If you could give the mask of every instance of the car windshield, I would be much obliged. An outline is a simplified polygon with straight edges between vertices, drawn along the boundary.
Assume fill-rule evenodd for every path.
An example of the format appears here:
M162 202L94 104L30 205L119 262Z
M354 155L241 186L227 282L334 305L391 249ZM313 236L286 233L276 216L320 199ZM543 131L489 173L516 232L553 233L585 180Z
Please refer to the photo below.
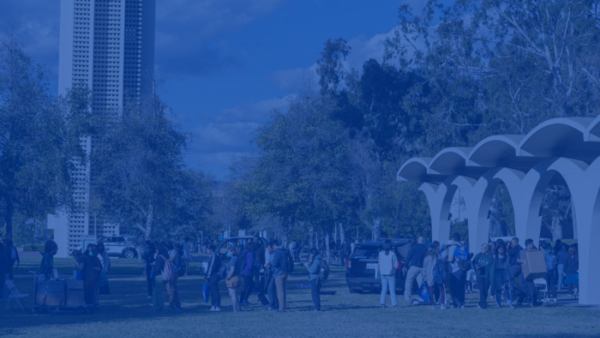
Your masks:
M369 258L378 257L380 249L379 247L373 246L369 246L367 247L357 247L354 251L352 255L352 257L365 257Z

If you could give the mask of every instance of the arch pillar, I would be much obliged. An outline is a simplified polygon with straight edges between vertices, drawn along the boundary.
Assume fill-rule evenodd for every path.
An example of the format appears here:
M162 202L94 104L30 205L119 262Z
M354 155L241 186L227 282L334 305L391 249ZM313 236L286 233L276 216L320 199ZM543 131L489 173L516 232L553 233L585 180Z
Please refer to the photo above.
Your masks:
M600 291L597 286L600 279L600 262L597 254L593 256L600 242L600 158L596 159L590 166L583 162L564 158L560 158L548 167L548 174L555 172L561 174L565 180L570 191L574 226L574 232L578 234L580 291L579 303L584 304L600 304Z

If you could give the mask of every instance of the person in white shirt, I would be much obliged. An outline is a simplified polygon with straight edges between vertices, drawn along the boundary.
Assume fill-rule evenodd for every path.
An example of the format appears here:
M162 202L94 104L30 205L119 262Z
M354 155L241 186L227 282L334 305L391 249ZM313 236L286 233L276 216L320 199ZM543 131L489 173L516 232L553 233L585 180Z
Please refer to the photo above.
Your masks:
M386 240L383 245L382 251L379 254L379 262L378 266L381 276L382 287L380 301L382 308L386 308L386 296L388 287L389 287L392 305L395 309L398 305L395 290L395 276L398 265L398 260L396 255L392 249L392 244L390 240Z

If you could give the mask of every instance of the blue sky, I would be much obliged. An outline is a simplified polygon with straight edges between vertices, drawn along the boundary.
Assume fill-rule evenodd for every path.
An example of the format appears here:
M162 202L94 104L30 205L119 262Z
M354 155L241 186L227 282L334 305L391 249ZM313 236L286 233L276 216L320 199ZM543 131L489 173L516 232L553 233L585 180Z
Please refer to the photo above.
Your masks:
M212 173L220 179L224 178L232 155L250 152L252 148L249 142L253 130L267 120L272 109L285 106L286 100L307 77L315 80L314 66L327 39L345 38L353 48L347 66L360 69L363 62L369 58L381 59L384 38L391 33L397 22L397 11L402 0L351 1L331 0L157 0L156 51L156 75L165 81L164 98L174 110L183 129L194 134L188 153L188 164ZM0 4L0 18L4 23L12 15L20 27L20 35L28 53L51 71L51 81L56 82L58 49L60 1L20 0L2 0ZM412 0L415 5L421 2Z

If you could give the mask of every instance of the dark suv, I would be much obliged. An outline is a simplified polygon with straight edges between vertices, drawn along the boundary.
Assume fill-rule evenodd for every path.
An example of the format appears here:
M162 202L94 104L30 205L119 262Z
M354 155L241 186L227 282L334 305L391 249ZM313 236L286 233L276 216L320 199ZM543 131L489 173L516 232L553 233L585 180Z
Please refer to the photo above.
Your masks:
M381 280L377 273L378 258L384 242L369 242L357 244L351 256L346 262L346 279L350 293L369 291L373 292L381 289ZM396 291L401 292L404 290L405 278L402 272L402 265L404 260L407 255L413 241L412 239L392 239L392 248L398 259L398 266L396 270Z

